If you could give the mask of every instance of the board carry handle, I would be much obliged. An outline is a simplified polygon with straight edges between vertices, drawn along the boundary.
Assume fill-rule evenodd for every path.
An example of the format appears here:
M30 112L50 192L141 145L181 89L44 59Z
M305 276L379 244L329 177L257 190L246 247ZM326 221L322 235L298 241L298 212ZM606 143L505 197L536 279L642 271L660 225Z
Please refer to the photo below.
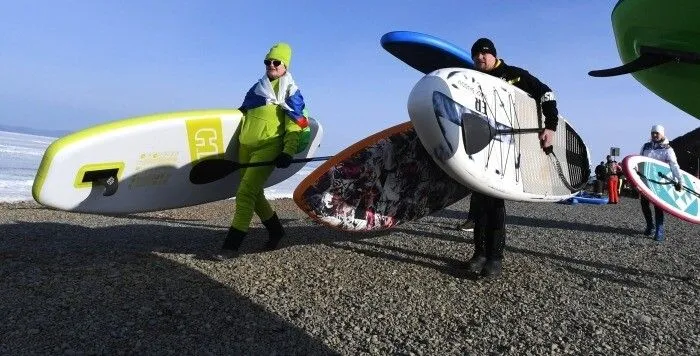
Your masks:
M90 182L94 185L104 186L105 190L102 195L107 197L114 195L118 189L119 182L117 176L119 170L116 168L111 168L109 169L96 170L86 171L83 175L81 180L84 184Z
M205 159L195 164L190 172L190 182L197 185L210 183L219 180L236 171L242 168L275 165L275 161L265 161L259 162L243 163L221 158L213 158L209 159ZM290 163L303 163L315 161L326 161L334 156L322 156L316 157L292 159Z

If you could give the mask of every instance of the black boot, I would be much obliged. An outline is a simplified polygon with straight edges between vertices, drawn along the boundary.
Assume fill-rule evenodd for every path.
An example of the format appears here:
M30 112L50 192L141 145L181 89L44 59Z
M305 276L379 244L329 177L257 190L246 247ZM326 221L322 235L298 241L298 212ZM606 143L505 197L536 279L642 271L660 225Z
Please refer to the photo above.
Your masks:
M214 260L223 261L237 256L238 252L238 249L243 241L247 233L243 231L230 227L227 234L226 238L221 248L220 252L212 256Z
M481 273L481 271L487 259L485 252L485 229L480 226L474 226L474 253L471 259L467 263L467 271L472 274L477 274Z
M232 227L230 227L227 234L226 238L223 244L222 249L223 250L237 251L244 239L247 233Z
M487 260L483 267L482 274L483 277L492 278L498 277L502 271L502 262L505 245L505 229L496 229L487 231L486 236L486 252Z
M285 236L285 232L281 223L276 213L273 213L272 217L262 222L268 231L269 237L265 247L266 250L272 250L276 249L281 239Z
M653 221L652 222L652 217L651 210L649 205L649 201L642 197L641 199L640 197L640 202L642 210L646 223L646 228L644 233L646 236L650 236L654 233L655 225Z

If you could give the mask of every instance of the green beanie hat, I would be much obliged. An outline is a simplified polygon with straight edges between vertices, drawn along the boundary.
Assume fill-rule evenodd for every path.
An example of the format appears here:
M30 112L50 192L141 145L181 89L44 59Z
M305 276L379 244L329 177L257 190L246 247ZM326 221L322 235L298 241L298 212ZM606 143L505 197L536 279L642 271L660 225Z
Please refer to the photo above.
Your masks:
M291 59L291 47L286 43L281 42L272 46L272 47L266 55L265 59L275 59L279 60L283 62L287 68L289 68Z

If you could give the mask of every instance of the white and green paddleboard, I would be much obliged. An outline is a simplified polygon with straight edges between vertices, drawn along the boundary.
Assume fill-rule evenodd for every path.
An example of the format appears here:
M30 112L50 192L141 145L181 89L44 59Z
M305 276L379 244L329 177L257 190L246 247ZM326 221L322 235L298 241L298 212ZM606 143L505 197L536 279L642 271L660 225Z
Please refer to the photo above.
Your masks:
M229 198L235 195L240 179L239 174L231 174L207 184L193 184L190 180L190 174L193 164L205 158L216 157L236 161L239 127L243 117L241 111L229 109L165 113L134 118L103 124L70 134L55 141L47 148L35 178L32 191L34 199L42 205L66 211L106 214L131 213L162 210L190 206ZM308 147L294 158L311 158L319 146L324 131L317 121L310 119L311 135ZM303 167L305 163L295 163L287 168L274 170L265 187L279 183L294 175Z
M630 155L623 159L622 166L626 176L634 187L646 198L656 206L680 219L700 225L700 180L687 172L681 170L681 191L675 191L672 173L669 165L661 161L641 155Z

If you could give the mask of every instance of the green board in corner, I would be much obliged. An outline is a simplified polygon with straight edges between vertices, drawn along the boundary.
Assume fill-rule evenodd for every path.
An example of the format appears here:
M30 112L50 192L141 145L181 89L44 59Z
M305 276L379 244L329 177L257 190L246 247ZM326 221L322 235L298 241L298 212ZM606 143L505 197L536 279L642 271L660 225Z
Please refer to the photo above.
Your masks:
M620 0L612 11L612 25L618 49L623 65L615 68L593 71L589 75L603 77L630 74L653 93L700 120L700 102L697 98L700 88L700 0Z
M223 109L219 110L185 111L143 116L103 124L70 134L55 141L47 148L35 178L32 192L35 200L42 205L62 210L79 212L103 214L135 213L185 207L229 198L234 195L240 180L240 174L233 174L206 184L193 184L190 180L190 172L193 164L208 158L221 158L236 160L238 149L238 135L243 116L239 110ZM322 126L310 117L311 136L309 145L303 151L296 154L295 158L311 158L319 146L323 135ZM295 163L284 169L275 169L264 187L272 186L289 178L302 169L305 163Z

